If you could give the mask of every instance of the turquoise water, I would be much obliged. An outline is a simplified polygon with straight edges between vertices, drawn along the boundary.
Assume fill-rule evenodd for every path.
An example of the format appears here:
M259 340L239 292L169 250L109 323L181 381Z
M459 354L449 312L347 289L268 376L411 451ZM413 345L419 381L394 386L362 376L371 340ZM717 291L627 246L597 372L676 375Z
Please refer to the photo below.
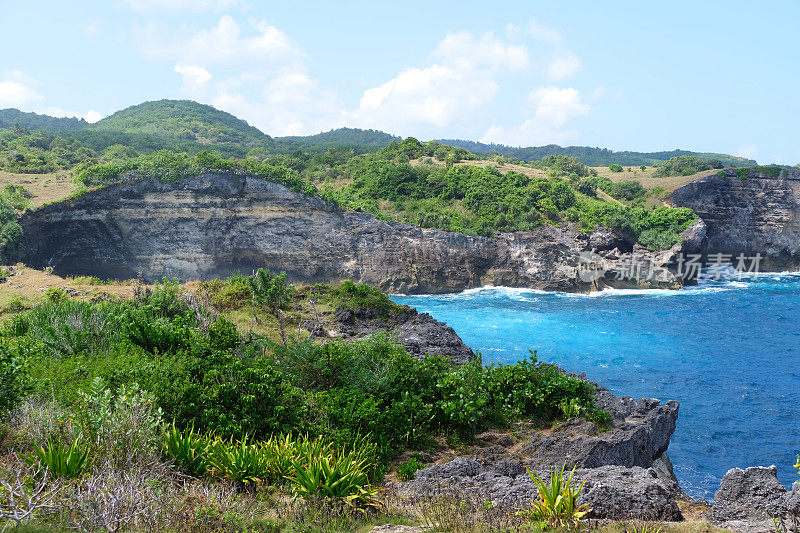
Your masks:
M698 287L677 291L638 291L608 290L588 296L503 288L476 289L457 294L392 297L395 301L416 307L453 327L468 345L481 352L485 362L513 362L526 356L529 348L537 350L539 358L575 372L585 372L588 377L618 394L680 401L678 425L668 450L681 486L692 496L711 499L728 468L776 464L781 481L788 486L798 478L792 466L800 449L800 274L761 275L749 281L705 282Z

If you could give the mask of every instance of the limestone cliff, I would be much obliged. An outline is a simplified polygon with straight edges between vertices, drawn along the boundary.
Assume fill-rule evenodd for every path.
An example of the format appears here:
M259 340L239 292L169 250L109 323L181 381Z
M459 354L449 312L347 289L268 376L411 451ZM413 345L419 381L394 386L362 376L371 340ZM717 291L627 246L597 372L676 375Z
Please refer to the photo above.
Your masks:
M764 259L760 264L761 270L797 270L800 266L800 170L792 169L754 169L746 171L729 169L679 188L671 196L672 204L692 208L706 224L706 235L699 249L706 254L731 254L735 257L741 253L750 256L760 253Z
M59 275L95 275L108 278L128 279L140 274L149 282L167 276L183 280L225 276L238 272L249 273L258 266L287 271L292 281L311 283L350 280L369 283L394 293L432 293L453 292L484 285L501 285L565 291L586 291L610 285L676 287L678 283L665 266L672 254L643 254L654 267L648 281L641 276L617 280L615 275L600 273L597 280L584 275L579 267L588 251L596 251L606 264L624 260L635 249L631 240L604 229L586 234L565 223L559 228L544 226L534 231L503 234L495 238L476 237L383 221L368 214L344 211L316 197L303 195L273 182L231 174L206 174L169 183L154 179L115 185L24 214L20 221L25 232L19 259L36 268L51 267Z

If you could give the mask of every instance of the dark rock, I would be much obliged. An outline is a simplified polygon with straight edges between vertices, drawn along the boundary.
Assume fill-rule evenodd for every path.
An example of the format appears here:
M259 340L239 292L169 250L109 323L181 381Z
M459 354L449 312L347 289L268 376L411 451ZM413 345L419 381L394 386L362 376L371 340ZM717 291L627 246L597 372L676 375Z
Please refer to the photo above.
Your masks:
M656 266L656 274L619 280L607 273L585 279L578 267L583 253L597 250L634 250L632 239L603 228L589 235L567 222L558 227L544 225L531 231L501 234L493 238L470 236L384 221L365 213L347 212L317 197L303 195L278 184L241 175L209 173L168 183L155 179L118 184L24 213L19 220L24 232L18 259L36 268L52 267L57 275L94 275L105 278L132 279L140 273L144 281L154 281L166 276L184 280L223 277L238 273L248 274L260 267L286 271L291 282L336 283L347 279L371 284L391 293L445 293L489 285L586 292L607 286L678 287L679 282L664 266L661 254L642 251L645 260ZM613 269L617 262L603 259L605 269ZM618 256L623 265L629 253Z
M416 309L405 307L401 312L384 314L381 310L363 307L355 310L339 307L334 315L338 335L349 340L372 334L377 330L384 331L397 336L399 342L404 345L409 354L418 358L424 358L427 354L447 357L457 364L462 364L475 357L474 352L461 339L452 328L425 313L418 313Z
M774 465L769 467L751 467L744 470L734 468L728 471L723 478L719 489L715 495L713 506L709 514L709 519L715 523L724 523L735 520L756 519L768 519L800 510L797 506L798 494L789 492L777 479L777 469Z
M639 467L626 468L622 466L611 465L588 470L576 471L576 479L585 480L584 488L579 499L579 503L587 503L592 510L592 516L597 518L618 519L635 519L661 521L666 520L681 520L682 516L671 490L652 468L646 469Z
M538 492L526 469L535 470L542 478L549 477L552 468L561 468L566 460L568 469L577 464L574 483L586 482L580 501L591 505L593 517L614 519L681 520L681 515L675 500L685 496L678 485L666 452L679 409L676 401L662 404L658 401L645 399L637 401L626 397L617 397L597 385L596 402L612 411L614 418L609 429L599 433L596 425L581 419L571 419L554 428L550 434L536 432L523 436L529 440L518 452L503 447L497 435L490 433L478 435L478 439L491 444L477 449L471 458L461 457L442 465L436 465L417 472L416 480L401 485L403 493L415 495L443 492L471 492L502 506L517 507L528 504Z
M614 417L613 428L609 431L598 434L593 424L583 421L576 425L564 424L550 435L541 433L534 435L521 451L531 464L538 466L555 464L566 461L568 466L577 465L584 468L593 468L607 465L634 466L649 468L666 450L675 428L679 404L673 401L662 404L657 400L644 399L637 401L624 397L613 397L606 389L598 388L598 405L610 411Z
M732 262L736 267L736 257L740 254L750 257L761 254L760 270L797 270L800 265L800 226L796 223L800 212L800 169L783 169L776 175L769 175L763 171L752 169L746 171L746 179L739 179L738 174L741 170L730 168L691 183L674 191L670 198L673 205L692 208L703 220L706 228L697 228L689 235L684 235L684 242L693 250L706 255L720 253L733 255Z

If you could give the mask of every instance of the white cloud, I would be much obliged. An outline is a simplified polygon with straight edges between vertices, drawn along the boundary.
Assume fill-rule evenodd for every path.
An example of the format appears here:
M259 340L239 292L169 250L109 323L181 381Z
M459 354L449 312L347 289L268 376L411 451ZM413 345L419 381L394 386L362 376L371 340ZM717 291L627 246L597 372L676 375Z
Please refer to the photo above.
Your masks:
M7 72L0 83L0 108L28 108L32 106L40 105L45 101L44 97L33 89L35 81L18 70Z
M560 81L571 77L576 74L582 65L581 60L574 54L567 50L560 50L547 66L546 71L547 78L552 81Z
M104 118L103 114L97 111L90 109L83 117L86 121L90 123L94 123Z
M190 91L201 88L205 84L211 80L213 75L204 68L196 65L190 65L179 63L174 66L174 71L182 75L183 81L183 87L185 91Z
M485 114L494 100L500 88L497 78L505 74L523 71L531 64L526 46L510 44L488 32L478 35L463 31L449 34L439 43L431 56L435 63L425 67L405 69L383 84L366 89L361 97L359 107L346 115L348 123L362 127L377 128L399 133L421 135L420 129L429 131L434 135L442 129L455 124L473 125L478 115Z
M557 31L542 25L535 19L531 19L528 26L528 31L531 36L538 40L551 44L557 44L561 43L563 39L560 33Z
M244 4L241 0L123 0L122 4L133 10L142 12L151 11L191 11L195 12L210 11L218 11L238 7Z
M550 86L535 89L529 93L530 115L520 126L513 127L499 126L490 127L480 141L500 143L518 146L529 146L554 143L561 144L574 136L575 131L568 128L570 122L575 118L586 115L590 112L590 106L582 101L579 91L573 88L561 88Z
M459 70L474 70L479 69L494 72L498 70L516 71L526 68L529 64L529 57L527 47L508 44L494 36L493 32L487 32L480 36L464 31L448 34L439 44L432 55L444 65Z
M256 62L259 69L268 66L274 69L301 64L305 56L301 49L281 30L263 21L252 24L252 29L256 29L256 35L249 37L243 36L243 30L231 15L223 15L214 27L206 29L193 30L185 28L174 29L158 24L136 29L134 34L138 44L144 54L155 60L165 60L202 66L216 65L233 66L250 65Z

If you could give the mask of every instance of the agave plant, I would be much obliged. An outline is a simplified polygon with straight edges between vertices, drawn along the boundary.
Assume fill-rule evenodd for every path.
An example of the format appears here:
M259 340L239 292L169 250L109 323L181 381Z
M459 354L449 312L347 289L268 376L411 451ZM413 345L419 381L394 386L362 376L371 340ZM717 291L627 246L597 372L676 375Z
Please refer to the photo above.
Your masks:
M170 461L187 474L196 477L204 475L207 470L207 450L209 446L209 438L195 432L193 427L182 433L173 422L165 431L162 437L161 445L162 455L165 459Z
M251 442L247 436L237 442L232 439L228 441L217 438L206 449L207 463L214 474L240 484L256 484L268 480L273 469L272 462L273 455L259 443Z
M289 479L295 494L305 498L322 497L331 500L341 502L362 510L378 510L381 505L377 497L379 490L371 486L366 471L371 465L370 459L361 457L356 453L347 454L319 455L311 457L308 463L304 465L297 461L293 462L295 472Z
M530 509L519 510L518 514L529 520L554 528L577 528L583 517L590 512L587 504L578 505L577 501L586 481L576 488L571 484L575 471L575 466L565 480L564 474L566 463L559 469L554 467L551 472L549 484L542 480L534 471L528 470L531 479L537 486L539 498L535 501Z
M46 446L36 446L32 455L22 457L28 464L32 465L38 462L41 466L46 467L54 477L77 478L81 477L91 468L91 462L89 456L89 447L83 444L80 437L76 437L69 445L48 439Z

